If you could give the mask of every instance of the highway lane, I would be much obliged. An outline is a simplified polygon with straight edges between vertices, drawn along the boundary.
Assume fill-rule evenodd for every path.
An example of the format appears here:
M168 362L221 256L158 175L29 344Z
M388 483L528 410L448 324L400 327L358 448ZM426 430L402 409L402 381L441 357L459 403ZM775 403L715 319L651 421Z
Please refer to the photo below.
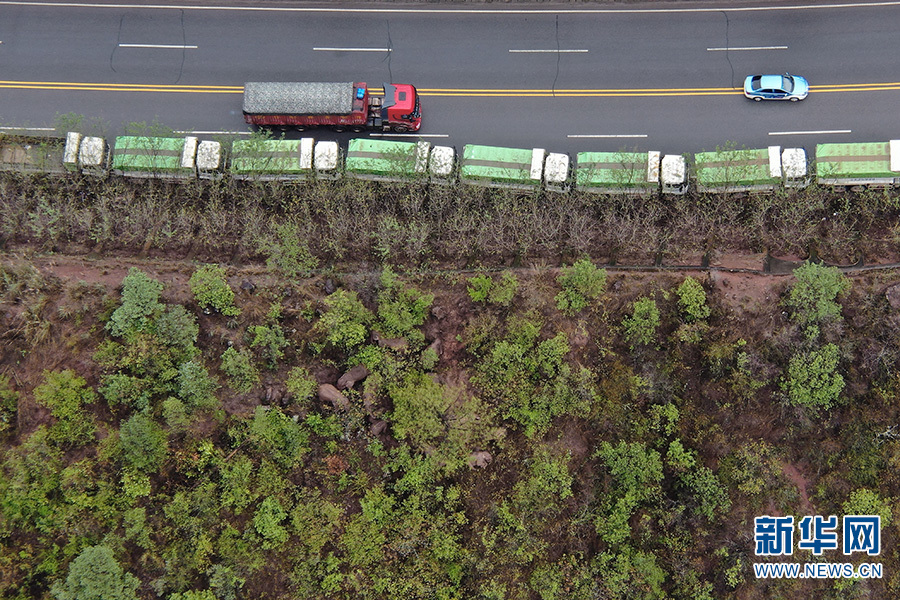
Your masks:
M0 121L5 125L51 126L55 113L74 112L107 120L114 134L124 122L158 120L177 130L247 131L240 114L240 93L232 90L182 92L13 89L9 82L63 82L238 87L248 80L352 80L412 82L423 90L424 134L449 136L439 143L533 146L572 152L587 149L652 148L670 152L692 152L733 141L752 147L774 143L805 145L834 140L877 140L900 136L896 115L899 90L815 92L818 85L900 82L900 6L742 12L550 12L487 14L467 12L338 13L215 11L113 7L53 7L0 4L0 85ZM749 72L788 70L806 75L815 88L807 101L791 105L750 103L733 90ZM590 91L583 97L563 97L563 90L636 90L661 90L642 97L617 97ZM846 133L776 135L771 132L850 131ZM357 51L320 50L339 47Z

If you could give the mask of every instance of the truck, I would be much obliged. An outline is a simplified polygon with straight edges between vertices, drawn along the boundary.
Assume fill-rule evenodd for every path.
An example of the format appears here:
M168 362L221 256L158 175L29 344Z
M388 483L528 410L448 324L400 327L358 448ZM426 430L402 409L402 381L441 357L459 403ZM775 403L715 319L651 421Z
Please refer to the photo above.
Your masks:
M333 178L337 176L339 155L337 141L316 141L312 138L306 137L297 140L281 140L265 139L235 140L232 145L230 170L234 179L263 181L272 180L301 180L310 179L314 176L320 178Z
M820 144L816 146L816 169L818 184L827 186L851 188L887 188L900 186L900 140L892 140L888 142L866 143L842 143Z
M383 95L373 93L364 82L249 82L244 85L243 112L245 122L259 127L304 130L317 127L328 127L339 132L349 129L355 132L368 130L402 132L417 132L421 125L420 102L416 87L406 84L383 84Z
M576 189L585 191L606 194L622 194L630 196L651 196L660 193L678 195L684 194L687 189L686 167L684 157L677 155L662 156L660 151L638 152L584 152L576 154Z
M694 164L698 191L708 193L729 193L763 191L769 192L781 188L804 188L809 182L806 151L802 148L791 148L783 149L779 146L770 146L762 149L728 149L695 154Z
M199 177L210 178L215 177L222 165L220 143L208 141L200 142L197 137L172 138L141 136L116 136L112 154L111 169L118 174L134 177L183 179Z
M548 153L544 148L522 149L475 145L465 145L460 163L460 180L465 183L494 187L526 190L539 189L546 184L548 190L563 191L567 188L569 159L566 154Z
M425 141L413 142L394 141L379 139L358 138L350 140L345 163L346 175L353 178L387 181L408 181L426 174L428 166L428 160L431 147L430 143Z

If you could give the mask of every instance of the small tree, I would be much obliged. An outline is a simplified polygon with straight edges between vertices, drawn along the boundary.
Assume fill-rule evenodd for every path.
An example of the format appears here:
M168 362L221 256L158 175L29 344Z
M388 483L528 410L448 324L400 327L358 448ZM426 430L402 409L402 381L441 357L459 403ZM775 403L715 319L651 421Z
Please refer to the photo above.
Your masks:
M122 459L126 466L139 472L154 472L158 470L165 458L167 451L166 436L162 429L149 417L142 413L135 413L120 427L120 446L122 453Z
M136 591L140 582L136 577L124 571L115 558L112 549L106 546L100 545L87 547L71 562L65 581L54 584L51 591L56 600L137 600Z
M179 365L178 371L178 384L179 388L178 395L188 406L195 408L207 408L215 406L217 402L215 392L219 386L215 379L211 376L206 368L198 358Z
M305 367L298 366L291 369L285 384L288 392L293 396L296 403L304 403L316 393L318 386L317 382Z
M660 314L655 301L651 298L640 298L634 302L632 315L625 318L623 322L625 337L633 350L638 346L647 345L654 341L660 322Z
M838 295L850 288L850 283L846 278L837 268L829 267L816 263L807 262L793 271L796 281L785 300L785 304L792 312L792 317L802 325L807 326L819 324L826 320L839 318L841 313L841 306L835 301Z
M571 316L585 308L593 301L600 297L605 290L607 274L605 270L597 267L588 259L583 259L576 262L570 267L562 269L557 281L562 287L562 291L556 296L557 306L564 314Z
M686 322L690 323L706 319L710 314L710 308L707 304L707 298L706 293L702 285L695 279L691 277L687 277L679 286L676 291L678 298L678 304Z
M57 421L50 429L50 437L59 443L84 444L93 441L96 427L93 417L82 409L82 405L94 403L96 396L94 390L86 385L86 381L70 369L59 372L44 371L45 382L34 389L34 396L38 403L49 408Z
M343 350L351 350L364 343L368 335L368 326L372 319L372 314L359 300L355 292L343 290L337 290L323 300L325 310L313 328L314 332L328 344Z
M262 546L267 549L277 548L284 544L288 537L288 533L282 522L287 518L287 513L275 497L270 496L263 500L256 512L253 519L254 527L256 531L263 539Z
M11 429L15 421L18 404L18 393L13 390L8 376L4 375L0 375L0 435Z
M207 264L200 267L191 277L189 283L192 292L200 307L204 309L210 308L226 316L236 316L240 314L240 310L234 304L234 293L228 284L225 269L218 265Z
M122 303L113 313L107 326L112 335L127 337L144 330L152 323L154 318L164 310L165 305L158 301L164 285L153 279L139 269L132 267L123 281Z
M839 357L839 348L834 344L829 343L819 350L798 354L791 358L788 368L788 375L781 385L791 403L808 409L813 413L832 408L837 402L844 387L844 379L838 371Z
M221 357L221 369L225 374L231 387L238 392L246 393L255 385L259 382L259 375L256 368L253 364L251 354L245 349L237 350L233 347L228 347Z

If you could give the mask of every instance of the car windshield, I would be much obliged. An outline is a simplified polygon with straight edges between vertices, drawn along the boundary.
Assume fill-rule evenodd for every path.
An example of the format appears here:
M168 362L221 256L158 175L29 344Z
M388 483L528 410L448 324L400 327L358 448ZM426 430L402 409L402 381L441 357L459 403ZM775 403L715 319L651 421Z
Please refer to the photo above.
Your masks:
M784 76L782 79L783 83L782 84L783 90L788 93L792 93L794 86L793 78L789 76Z

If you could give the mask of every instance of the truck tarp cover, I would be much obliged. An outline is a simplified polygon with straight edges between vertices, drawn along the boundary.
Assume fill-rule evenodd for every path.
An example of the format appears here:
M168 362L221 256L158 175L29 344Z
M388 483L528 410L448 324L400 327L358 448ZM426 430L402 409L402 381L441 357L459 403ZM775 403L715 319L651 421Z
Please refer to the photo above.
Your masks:
M290 82L247 82L244 87L243 112L247 114L285 114L308 115L339 115L350 114L352 110L354 87L354 83Z

